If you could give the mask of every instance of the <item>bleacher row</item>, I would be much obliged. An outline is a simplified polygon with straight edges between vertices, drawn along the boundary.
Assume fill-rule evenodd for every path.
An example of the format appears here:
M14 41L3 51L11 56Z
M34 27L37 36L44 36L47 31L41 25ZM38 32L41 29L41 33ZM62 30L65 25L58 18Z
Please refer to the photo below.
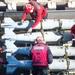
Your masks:
M68 5L64 7L71 8L75 8L75 0L36 0L37 2L43 4L44 6L45 4L47 8L50 9L56 9L57 7L57 5ZM0 0L0 7L6 7L7 10L17 10L17 6L23 6L31 0L10 0L12 1L8 0L4 0L2 3Z

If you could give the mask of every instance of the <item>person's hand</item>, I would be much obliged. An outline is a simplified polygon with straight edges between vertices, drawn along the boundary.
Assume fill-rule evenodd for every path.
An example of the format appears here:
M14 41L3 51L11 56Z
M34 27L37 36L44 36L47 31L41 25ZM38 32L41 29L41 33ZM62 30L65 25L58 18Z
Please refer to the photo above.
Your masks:
M32 28L29 28L27 32L29 33L32 32Z
M21 20L20 24L23 25L24 21L25 20Z

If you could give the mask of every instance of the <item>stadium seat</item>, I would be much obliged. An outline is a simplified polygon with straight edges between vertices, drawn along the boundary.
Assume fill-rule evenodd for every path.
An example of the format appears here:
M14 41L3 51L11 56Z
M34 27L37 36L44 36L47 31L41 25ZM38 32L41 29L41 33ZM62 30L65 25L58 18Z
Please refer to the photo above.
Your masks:
M8 4L9 3L17 3L19 1L17 0L10 0L12 1L8 0L4 0L4 2Z
M12 4L7 4L8 11L9 10L16 10L16 3L10 3Z
M17 10L17 6L23 6L27 3L28 3L29 0L10 0L12 1L8 0L4 0L4 1L7 5L7 10Z
M6 9L6 4L2 2L0 2L0 11L5 11Z
M68 7L71 8L75 8L75 1L69 1L68 3Z
M48 0L37 0L37 2L42 4L45 5L48 3Z
M2 2L0 2L0 6L6 6L6 4Z
M70 1L75 1L75 0L67 0Z
M28 0L18 0L17 6L23 6L30 1Z
M60 19L60 20L62 24L61 28L64 30L68 29L69 31L74 24L75 24L75 20L73 19Z
M56 2L51 2L49 1L47 5L48 7L48 9L56 9Z
M16 3L19 1L17 0L10 0L12 1L8 0L4 0L4 1L7 5L7 10L16 10Z
M60 5L68 3L67 2L67 0L51 0L49 1L56 2L57 5Z
M27 3L30 1L28 0L18 0L18 2L22 2Z

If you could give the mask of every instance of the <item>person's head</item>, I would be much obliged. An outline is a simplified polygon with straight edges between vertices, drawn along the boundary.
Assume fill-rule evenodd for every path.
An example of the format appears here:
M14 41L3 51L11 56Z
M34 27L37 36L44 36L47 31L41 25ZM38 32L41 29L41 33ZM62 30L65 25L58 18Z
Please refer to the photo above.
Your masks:
M38 36L36 39L36 43L44 43L44 40L42 36Z
M32 13L34 9L34 8L31 4L27 4L23 7L23 11L24 9L28 14L29 12Z

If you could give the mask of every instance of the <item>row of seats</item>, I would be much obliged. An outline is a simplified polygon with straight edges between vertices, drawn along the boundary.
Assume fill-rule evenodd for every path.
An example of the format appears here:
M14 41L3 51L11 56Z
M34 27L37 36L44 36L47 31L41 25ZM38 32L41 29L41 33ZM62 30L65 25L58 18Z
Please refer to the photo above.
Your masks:
M71 8L75 8L75 0L71 1L73 0L70 0L68 3L68 7Z
M16 10L18 8L15 6L24 6L27 2L28 4L29 0L12 0L10 3L10 0L5 0L6 5L7 3L7 7L9 10L13 10L11 9ZM37 0L37 2L42 4L45 5L47 4L47 7L50 9L56 9L56 2L54 2L46 0Z
M57 7L57 5L67 4L67 7L70 8L75 8L75 0L35 0L38 2L44 5L47 5L47 8L50 9L56 9ZM4 2L0 2L0 6L7 6L7 9L10 10L17 10L17 6L24 6L27 2L28 4L29 0L10 0L12 1L8 0L4 0Z

